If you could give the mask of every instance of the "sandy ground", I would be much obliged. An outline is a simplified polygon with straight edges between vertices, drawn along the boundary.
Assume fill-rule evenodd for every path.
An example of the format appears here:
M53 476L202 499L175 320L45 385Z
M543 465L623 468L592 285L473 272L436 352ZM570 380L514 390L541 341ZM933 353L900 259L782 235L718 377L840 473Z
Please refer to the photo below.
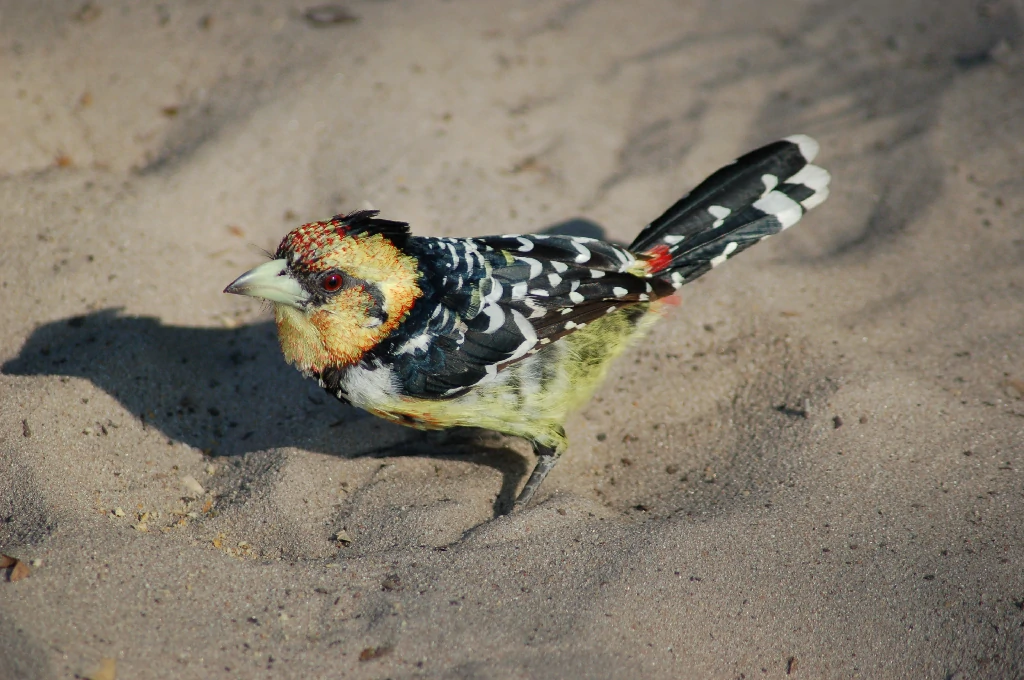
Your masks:
M221 678L848 678L1011 678L1024 674L1024 5L1011 2L672 0L351 1L355 21L313 27L295 2L8 1L0 12L0 551L35 565L29 579L0 583L0 678ZM798 226L684 289L684 304L619 364L592 404L568 424L572 447L526 513L496 519L532 460L524 443L491 437L456 446L383 423L325 397L281 360L266 308L220 291L297 224L370 204L424 234L462 236L559 228L598 232L622 242L709 172L747 149L797 131L816 136L833 177L833 197Z

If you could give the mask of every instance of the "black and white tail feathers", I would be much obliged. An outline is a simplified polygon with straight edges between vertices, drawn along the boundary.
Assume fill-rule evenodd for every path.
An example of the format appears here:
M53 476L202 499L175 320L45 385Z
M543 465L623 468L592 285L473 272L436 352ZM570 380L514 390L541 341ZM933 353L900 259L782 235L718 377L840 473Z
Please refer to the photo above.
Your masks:
M676 288L697 277L753 244L793 225L809 210L823 202L828 196L829 172L811 163L819 150L818 142L806 135L794 135L752 151L714 173L641 231L630 247L631 251L650 255L648 275L669 279Z

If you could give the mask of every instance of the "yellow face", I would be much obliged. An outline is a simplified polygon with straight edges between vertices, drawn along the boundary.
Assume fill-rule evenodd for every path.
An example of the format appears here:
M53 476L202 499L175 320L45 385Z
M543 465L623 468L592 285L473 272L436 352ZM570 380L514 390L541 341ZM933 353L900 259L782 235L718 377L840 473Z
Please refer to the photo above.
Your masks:
M284 238L273 260L242 275L225 290L274 302L279 339L285 358L305 373L320 373L326 368L353 364L385 337L403 320L421 294L415 259L403 253L385 234L352 230L343 217L331 221L306 224L292 231Z

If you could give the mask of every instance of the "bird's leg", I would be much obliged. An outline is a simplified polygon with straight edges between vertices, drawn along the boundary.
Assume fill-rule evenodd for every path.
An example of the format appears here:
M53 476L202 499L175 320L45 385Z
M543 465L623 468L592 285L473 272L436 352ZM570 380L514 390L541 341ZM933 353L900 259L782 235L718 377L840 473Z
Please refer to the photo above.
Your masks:
M525 507L529 502L547 475L555 465L566 447L562 446L553 447L534 442L533 447L538 459L534 468L526 484L513 505L512 512L515 512Z

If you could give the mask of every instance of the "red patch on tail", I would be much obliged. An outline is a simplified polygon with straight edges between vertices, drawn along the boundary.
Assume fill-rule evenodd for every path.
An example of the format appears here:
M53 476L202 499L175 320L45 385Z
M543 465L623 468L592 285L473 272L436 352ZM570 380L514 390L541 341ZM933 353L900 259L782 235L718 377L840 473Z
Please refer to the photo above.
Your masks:
M659 244L644 253L646 257L645 267L648 274L654 274L665 270L671 262L672 258L667 245Z
M672 294L662 298L660 298L657 300L667 306L677 307L681 306L682 302L681 298L678 292Z

